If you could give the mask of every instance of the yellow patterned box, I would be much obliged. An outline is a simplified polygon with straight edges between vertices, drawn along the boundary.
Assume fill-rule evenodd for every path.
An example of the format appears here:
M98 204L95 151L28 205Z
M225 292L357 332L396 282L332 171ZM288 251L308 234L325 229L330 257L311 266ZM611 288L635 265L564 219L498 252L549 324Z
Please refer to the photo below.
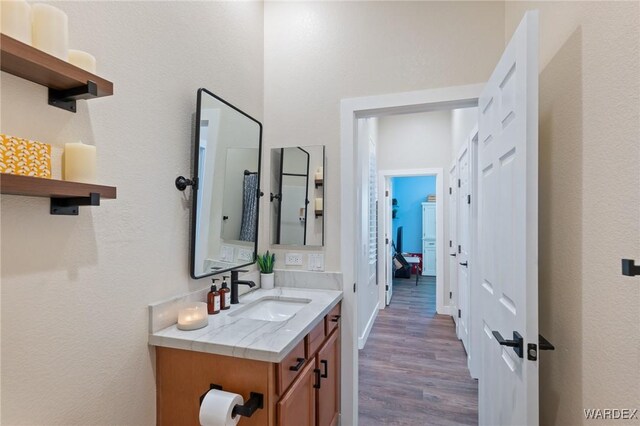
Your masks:
M48 144L2 134L0 134L0 172L9 174L30 176L46 178L51 178L51 146Z

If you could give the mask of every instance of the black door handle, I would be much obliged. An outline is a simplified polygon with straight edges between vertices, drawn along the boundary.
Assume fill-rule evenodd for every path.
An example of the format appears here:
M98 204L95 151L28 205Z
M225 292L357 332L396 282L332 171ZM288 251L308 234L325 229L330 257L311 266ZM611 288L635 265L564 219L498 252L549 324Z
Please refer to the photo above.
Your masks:
M324 367L324 373L322 374L321 375L322 378L328 378L328 361L326 360L321 360L320 362Z
M545 338L541 335L539 335L539 350L555 350L555 348L553 344L552 344Z
M468 262L460 262L459 264L462 266L468 267Z
M331 320L332 322L336 322L336 323L340 321L341 315L334 315L334 316Z
M321 373L320 369L315 368L314 371L316 377L316 382L313 386L314 388L319 389L321 388L321 383L320 381Z
M294 366L290 366L290 371L299 371L300 369L304 364L306 360L304 359L306 358L297 358L297 364Z
M453 257L456 257L456 253L450 253L449 255Z
M505 346L512 347L517 355L521 358L523 358L523 339L521 335L517 331L513 331L513 340L505 340L501 335L499 331L492 331L493 336L494 336L500 345Z

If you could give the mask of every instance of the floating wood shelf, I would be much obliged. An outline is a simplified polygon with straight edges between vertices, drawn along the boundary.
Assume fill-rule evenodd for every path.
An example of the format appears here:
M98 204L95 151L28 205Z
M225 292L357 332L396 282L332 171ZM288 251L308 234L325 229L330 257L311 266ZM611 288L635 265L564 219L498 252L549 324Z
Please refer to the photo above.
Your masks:
M101 199L116 199L117 187L81 183L50 179L26 176L6 174L0 174L0 188L2 194L51 198L51 209L50 213L56 215L78 215L78 206L83 205L99 205Z
M1 70L49 88L49 104L75 113L75 100L109 96L113 94L113 83L109 81L60 59L10 37L4 34L0 34L0 66Z
M315 179L315 187L317 188L323 186L323 179Z

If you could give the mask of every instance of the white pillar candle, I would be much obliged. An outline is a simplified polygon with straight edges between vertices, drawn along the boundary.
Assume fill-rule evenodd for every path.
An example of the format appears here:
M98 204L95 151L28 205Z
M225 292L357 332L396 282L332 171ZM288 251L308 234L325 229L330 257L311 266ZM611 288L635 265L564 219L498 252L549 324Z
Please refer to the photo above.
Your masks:
M69 181L85 183L96 183L96 147L84 144L80 143L69 143L65 144L64 157L64 180Z
M322 211L323 209L323 198L316 198L315 201L315 210L318 211Z
M31 45L32 40L31 17L31 6L24 0L0 0L0 12L1 16L0 25L0 32L26 44Z
M94 56L86 52L79 50L69 49L68 56L68 62L91 73L96 74L96 60Z
M34 47L59 58L66 61L68 57L68 20L67 15L61 10L48 4L36 4L32 6L32 42Z

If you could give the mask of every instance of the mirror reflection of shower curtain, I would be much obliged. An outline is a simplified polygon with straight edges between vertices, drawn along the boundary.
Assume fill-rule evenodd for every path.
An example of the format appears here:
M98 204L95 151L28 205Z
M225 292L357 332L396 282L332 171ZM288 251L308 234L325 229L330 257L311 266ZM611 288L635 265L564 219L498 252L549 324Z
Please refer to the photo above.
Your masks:
M240 241L255 241L257 226L257 215L258 199L257 195L258 187L258 175L254 173L255 174L245 174L244 178L243 193L243 203L242 218L240 234Z

